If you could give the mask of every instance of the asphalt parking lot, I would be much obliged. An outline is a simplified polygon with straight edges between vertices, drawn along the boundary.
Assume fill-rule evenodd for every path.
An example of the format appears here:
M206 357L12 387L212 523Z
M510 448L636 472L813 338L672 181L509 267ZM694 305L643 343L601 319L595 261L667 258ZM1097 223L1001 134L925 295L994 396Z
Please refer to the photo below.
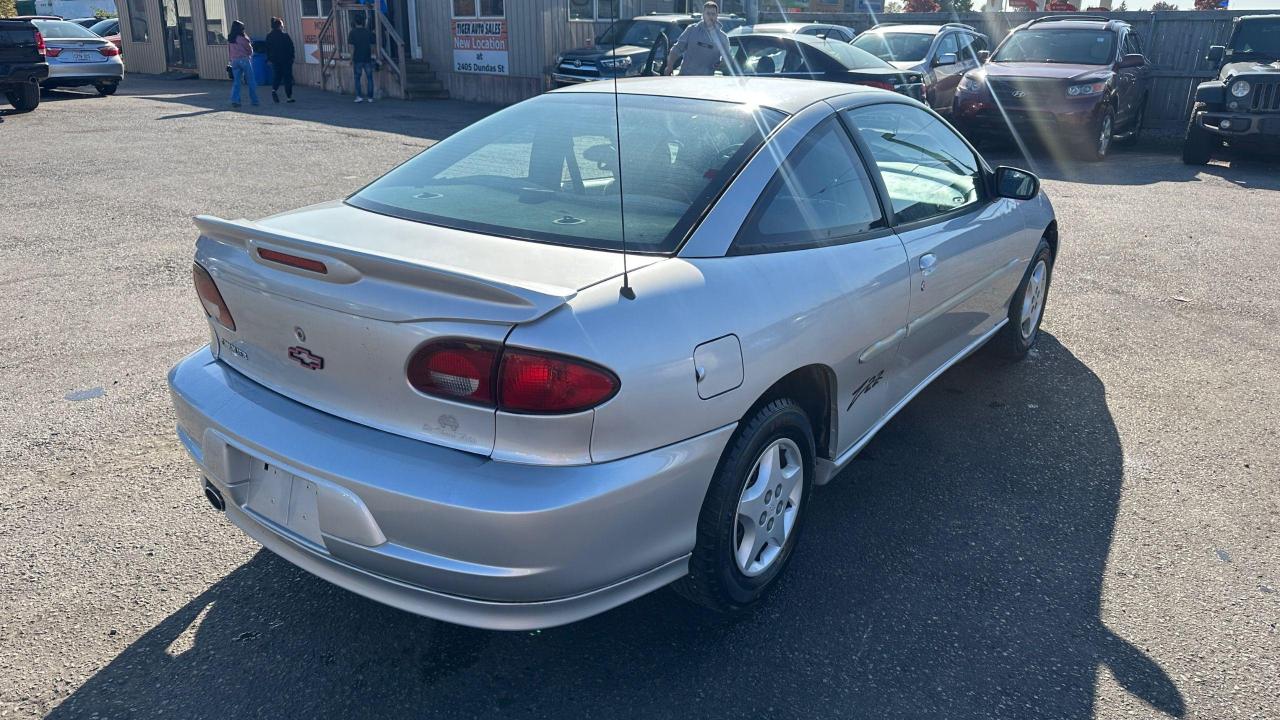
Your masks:
M452 102L352 104L346 99L301 89L299 103L231 113L223 104L226 83L132 79L112 99L60 91L30 115L0 114L0 589L0 717L752 717L947 718L1280 718L1280 335L1280 166L1238 161L1186 168L1168 143L1148 142L1096 166L998 155L995 159L1037 169L1058 210L1063 242L1040 345L1026 363L1008 366L979 354L946 373L894 420L835 483L823 489L785 583L755 615L734 620L710 618L665 590L576 625L538 632L492 633L445 625L380 606L307 575L257 546L207 507L177 439L163 374L209 337L189 279L195 213L253 218L344 195L492 108Z

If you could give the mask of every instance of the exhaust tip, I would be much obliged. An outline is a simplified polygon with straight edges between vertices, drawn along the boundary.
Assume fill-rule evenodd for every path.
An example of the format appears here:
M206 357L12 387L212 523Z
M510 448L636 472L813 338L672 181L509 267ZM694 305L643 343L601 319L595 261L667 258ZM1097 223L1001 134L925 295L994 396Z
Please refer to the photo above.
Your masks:
M214 509L220 512L225 511L225 501L220 491L206 478L204 486L204 495Z

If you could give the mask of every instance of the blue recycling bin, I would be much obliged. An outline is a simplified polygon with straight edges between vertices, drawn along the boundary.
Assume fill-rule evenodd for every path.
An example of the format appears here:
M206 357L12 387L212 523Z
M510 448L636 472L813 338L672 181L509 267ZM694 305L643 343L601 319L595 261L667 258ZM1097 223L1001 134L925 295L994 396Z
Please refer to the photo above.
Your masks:
M268 62L265 50L265 40L252 40L254 51L251 61L253 69L255 83L259 86L263 86L270 85L272 80L271 76L272 72Z

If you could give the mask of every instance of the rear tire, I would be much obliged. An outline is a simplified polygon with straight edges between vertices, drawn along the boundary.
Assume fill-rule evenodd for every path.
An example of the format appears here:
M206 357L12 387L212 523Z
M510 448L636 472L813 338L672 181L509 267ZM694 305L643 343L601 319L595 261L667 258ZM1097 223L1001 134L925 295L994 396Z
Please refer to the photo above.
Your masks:
M99 95L104 97L114 95L118 88L118 83L107 83L96 85L95 87Z
M1009 306L1007 324L991 339L990 348L1009 361L1023 360L1037 340L1044 310L1047 304L1054 260L1051 248L1047 240L1042 238L1020 284L1014 294Z
M815 452L812 425L807 415L794 400L779 397L754 411L735 431L709 487L699 517L695 546L689 561L689 574L672 584L673 589L688 600L721 612L732 612L753 605L766 595L787 566L803 525L813 487Z
M1182 160L1184 164L1193 165L1205 165L1212 159L1213 151L1222 145L1220 139L1199 125L1196 115L1200 108L1196 108L1189 119L1185 135L1182 151Z
M35 81L24 85L17 90L5 91L6 99L14 108L16 112L23 113L30 112L37 108L40 103L40 86Z

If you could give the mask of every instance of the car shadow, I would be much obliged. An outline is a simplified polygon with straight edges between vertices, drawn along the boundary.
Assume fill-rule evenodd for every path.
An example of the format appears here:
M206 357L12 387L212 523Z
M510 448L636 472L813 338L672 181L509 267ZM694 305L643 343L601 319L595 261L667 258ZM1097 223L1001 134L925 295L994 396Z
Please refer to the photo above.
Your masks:
M353 97L301 86L295 88L296 103L285 103L282 89L280 103L272 102L270 85L257 87L261 104L255 107L250 104L246 89L242 88L242 107L231 108L229 97L231 86L228 82L207 80L147 78L129 75L118 91L118 95L145 99L172 106L172 111L157 116L156 120L167 121L226 113L243 116L247 122L284 118L345 128L386 132L426 139L438 140L498 110L499 106L451 100L381 100L371 105L353 103Z
M1181 138L1158 137L1140 139L1134 146L1116 146L1107 159L1100 162L1090 162L1079 159L1068 150L1036 142L1023 144L987 142L979 148L990 165L1010 165L1030 170L1043 179L1101 185L1143 185L1173 182L1200 182L1205 175L1217 177L1247 189L1280 190L1280 158L1269 158L1238 154L1225 148L1216 155L1214 161L1206 165L1185 165L1180 159Z
M948 371L906 408L835 482L816 491L802 545L780 587L754 612L736 619L710 615L663 590L583 622L539 632L498 633L447 625L390 609L324 583L263 550L140 637L53 710L51 719L161 714L174 717L387 717L413 715L555 717L606 716L952 718L1092 718L1099 675L1105 673L1149 707L1178 718L1187 712L1182 694L1156 661L1106 627L1100 617L1103 578L1124 479L1124 454L1100 378L1055 338L1046 333L1027 361L1010 365L979 354Z

